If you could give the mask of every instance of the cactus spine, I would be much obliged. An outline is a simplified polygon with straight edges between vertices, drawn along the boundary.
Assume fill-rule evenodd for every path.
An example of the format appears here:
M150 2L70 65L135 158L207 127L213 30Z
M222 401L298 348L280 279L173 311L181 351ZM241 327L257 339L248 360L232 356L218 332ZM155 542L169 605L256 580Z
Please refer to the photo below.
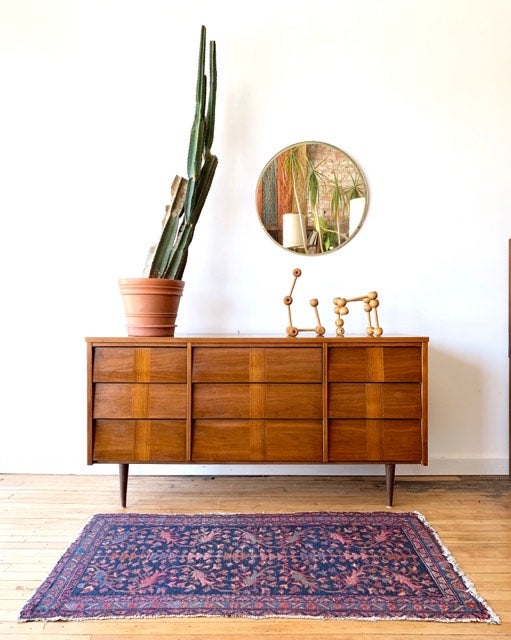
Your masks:
M184 202L179 202L178 206L172 206L176 200L175 195L172 204L167 207L167 214L160 239L153 256L149 273L149 277L181 280L186 266L188 251L198 221L211 186L218 162L217 157L211 153L214 134L217 79L216 58L216 41L209 42L209 92L208 88L208 78L205 71L206 53L206 28L202 25L197 75L195 113L190 135L187 164L188 177Z

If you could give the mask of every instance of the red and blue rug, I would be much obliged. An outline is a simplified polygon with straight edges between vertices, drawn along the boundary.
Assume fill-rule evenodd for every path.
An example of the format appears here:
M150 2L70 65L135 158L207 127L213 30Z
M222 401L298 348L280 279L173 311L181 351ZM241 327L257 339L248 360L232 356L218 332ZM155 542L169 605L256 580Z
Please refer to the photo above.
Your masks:
M175 515L105 514L94 516L20 613L20 620L75 620L109 618L181 616L280 617L383 620L392 619L456 622L482 622L499 623L499 619L475 591L437 535L420 513L320 513Z

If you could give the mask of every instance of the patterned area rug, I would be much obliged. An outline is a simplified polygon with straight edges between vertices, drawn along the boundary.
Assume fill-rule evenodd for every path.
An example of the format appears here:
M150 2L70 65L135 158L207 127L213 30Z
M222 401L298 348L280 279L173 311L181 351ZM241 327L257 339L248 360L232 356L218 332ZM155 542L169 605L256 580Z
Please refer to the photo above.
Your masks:
M396 619L460 622L476 621L498 623L499 619L479 596L431 527L420 513L335 513L172 515L112 514L94 516L20 613L20 620L76 620L105 618L183 616L261 617L293 617L379 620Z

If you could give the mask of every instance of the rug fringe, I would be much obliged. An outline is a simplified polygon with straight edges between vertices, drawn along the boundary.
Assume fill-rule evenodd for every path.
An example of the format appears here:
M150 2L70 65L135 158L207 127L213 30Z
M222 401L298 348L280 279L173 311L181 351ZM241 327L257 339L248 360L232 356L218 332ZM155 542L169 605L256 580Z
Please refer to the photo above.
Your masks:
M448 623L482 623L479 618L450 619L440 617L428 618L405 616L373 616L369 617L355 616L330 617L326 616L298 615L246 615L192 614L184 614L180 613L164 614L160 613L153 615L123 615L121 619L110 616L80 617L49 617L18 618L17 623L34 622L61 622L65 621L80 622L85 622L93 620L149 620L163 617L167 619L178 618L187 618L191 619L204 618L221 620L226 619L278 620L283 619L302 620L300 619L316 620L345 621L375 622L384 621L405 621L429 623L433 622ZM495 619L484 621L491 624L500 624L499 618L495 615Z
M487 609L490 616L489 622L493 624L500 624L500 618L493 610L487 602L477 591L474 584L461 568L450 551L444 543L436 530L422 513L415 511L413 512L425 526L429 529L442 551L442 553L462 580L469 593Z

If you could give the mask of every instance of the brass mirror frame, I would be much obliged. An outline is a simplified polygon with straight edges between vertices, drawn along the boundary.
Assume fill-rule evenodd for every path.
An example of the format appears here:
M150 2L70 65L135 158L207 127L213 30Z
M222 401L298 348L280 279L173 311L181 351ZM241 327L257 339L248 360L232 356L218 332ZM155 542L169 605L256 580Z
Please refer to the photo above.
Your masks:
M332 144L315 141L304 141L287 146L275 154L265 166L258 180L256 190L256 207L263 229L276 244L288 251L305 255L323 255L340 249L355 237L365 221L369 203L367 182L361 169L347 153Z

